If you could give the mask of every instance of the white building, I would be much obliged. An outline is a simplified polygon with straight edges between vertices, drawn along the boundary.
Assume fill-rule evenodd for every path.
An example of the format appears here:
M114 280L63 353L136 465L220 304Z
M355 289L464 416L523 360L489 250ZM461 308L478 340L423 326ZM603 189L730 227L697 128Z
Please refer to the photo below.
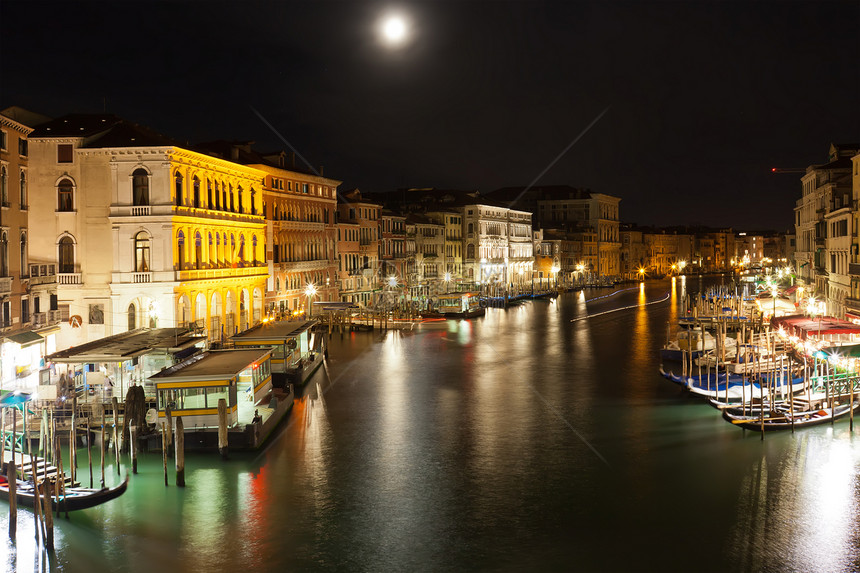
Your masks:
M215 340L260 321L267 274L261 188L265 172L187 149L152 131L110 115L69 115L38 126L31 136L33 174L31 220L40 222L31 242L30 263L39 267L39 279L31 287L35 296L55 301L63 319L58 339L58 349L141 327L194 326Z

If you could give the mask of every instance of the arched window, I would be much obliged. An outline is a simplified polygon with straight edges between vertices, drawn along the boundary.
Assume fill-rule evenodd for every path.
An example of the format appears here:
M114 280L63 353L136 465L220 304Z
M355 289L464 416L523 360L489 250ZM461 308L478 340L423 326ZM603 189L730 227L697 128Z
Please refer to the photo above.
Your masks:
M28 204L27 199L27 191L26 176L26 172L22 171L20 177L20 209L26 209Z
M4 164L0 169L0 201L4 206L8 206L8 173L7 169Z
M232 185L230 185L229 188L229 211L231 212L235 212L235 200Z
M185 261L184 251L185 247L184 241L185 243L184 233L180 230L177 237L177 243L178 257L177 255L178 270L183 270Z
M150 239L147 233L142 231L135 234L134 243L135 272L149 272L151 268L150 259Z
M240 213L244 213L243 204L243 189L240 185L237 190L238 198L238 210Z
M252 237L252 258L254 266L258 265L257 264L257 239L256 235Z
M28 267L27 254L27 237L25 232L22 232L20 238L20 260L21 266L20 266L22 275L28 274L27 271Z
M223 196L222 201L221 208L223 211L227 211L228 201L228 185L223 183L222 184L222 194Z
M0 236L0 276L6 277L9 273L8 254L8 236L6 232L3 232Z
M203 256L202 249L202 237L198 231L195 236L195 268L200 269L202 266L202 260Z
M128 330L134 330L136 327L136 308L133 303L128 306L127 312L127 320Z
M212 184L211 180L207 180L207 198L206 209L212 209L213 203Z
M58 199L57 210L63 212L70 212L74 210L74 186L71 180L64 178L59 182L57 187Z
M149 206L149 174L145 169L139 168L132 173L133 206Z
M196 175L193 179L193 207L200 208L200 182Z
M74 243L71 237L65 236L58 242L58 261L59 273L66 274L75 273Z
M256 209L256 192L252 187L250 190L250 199L251 203L250 210L251 214L255 215L257 214Z
M210 208L214 208L216 210L220 210L220 196L219 185L216 180L213 185L214 201L214 207L210 206Z
M183 178L180 172L178 170L175 174L175 205L180 207L183 203Z
M467 246L467 259L474 259L475 257L475 246L474 244L470 244L468 245Z

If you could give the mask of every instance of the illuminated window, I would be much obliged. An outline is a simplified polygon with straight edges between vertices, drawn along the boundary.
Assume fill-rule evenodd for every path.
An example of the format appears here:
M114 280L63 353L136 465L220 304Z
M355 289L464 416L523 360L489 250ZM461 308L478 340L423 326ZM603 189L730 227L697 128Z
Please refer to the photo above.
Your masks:
M70 212L74 210L74 186L71 180L67 179L63 179L58 184L58 205L57 210L63 212Z
M26 172L22 171L20 177L20 195L19 200L21 209L26 209L28 204L27 199L27 189Z
M0 200L3 206L8 206L8 173L7 169L5 165L0 166Z
M181 174L177 171L175 174L175 178L174 182L175 188L175 206L182 206L183 197L182 199L183 191L183 178Z
M135 235L134 242L135 266L135 272L149 272L150 268L150 240L148 234L144 232L140 232Z
M74 243L70 236L65 236L58 242L58 253L59 273L67 274L75 272Z
M149 175L147 171L141 168L139 168L132 173L133 206L149 206Z
M3 232L0 236L0 276L4 277L8 276L9 269L8 260L8 237L6 232Z

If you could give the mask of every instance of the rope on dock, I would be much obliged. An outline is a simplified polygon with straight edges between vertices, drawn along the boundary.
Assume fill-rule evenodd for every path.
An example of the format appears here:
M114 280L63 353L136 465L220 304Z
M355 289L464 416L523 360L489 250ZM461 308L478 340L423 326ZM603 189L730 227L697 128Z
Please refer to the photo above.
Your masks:
M654 301L632 305L588 315L571 319L570 322L573 322L611 313L629 309L647 306L664 302L669 299L670 293L667 292L665 296L661 299Z

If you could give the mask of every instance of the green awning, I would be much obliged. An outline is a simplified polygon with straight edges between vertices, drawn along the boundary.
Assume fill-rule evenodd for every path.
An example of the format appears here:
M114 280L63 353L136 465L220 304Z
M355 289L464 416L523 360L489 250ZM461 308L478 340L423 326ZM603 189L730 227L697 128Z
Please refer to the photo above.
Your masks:
M7 336L6 339L19 344L23 347L42 342L45 339L40 335L31 331L26 331Z

